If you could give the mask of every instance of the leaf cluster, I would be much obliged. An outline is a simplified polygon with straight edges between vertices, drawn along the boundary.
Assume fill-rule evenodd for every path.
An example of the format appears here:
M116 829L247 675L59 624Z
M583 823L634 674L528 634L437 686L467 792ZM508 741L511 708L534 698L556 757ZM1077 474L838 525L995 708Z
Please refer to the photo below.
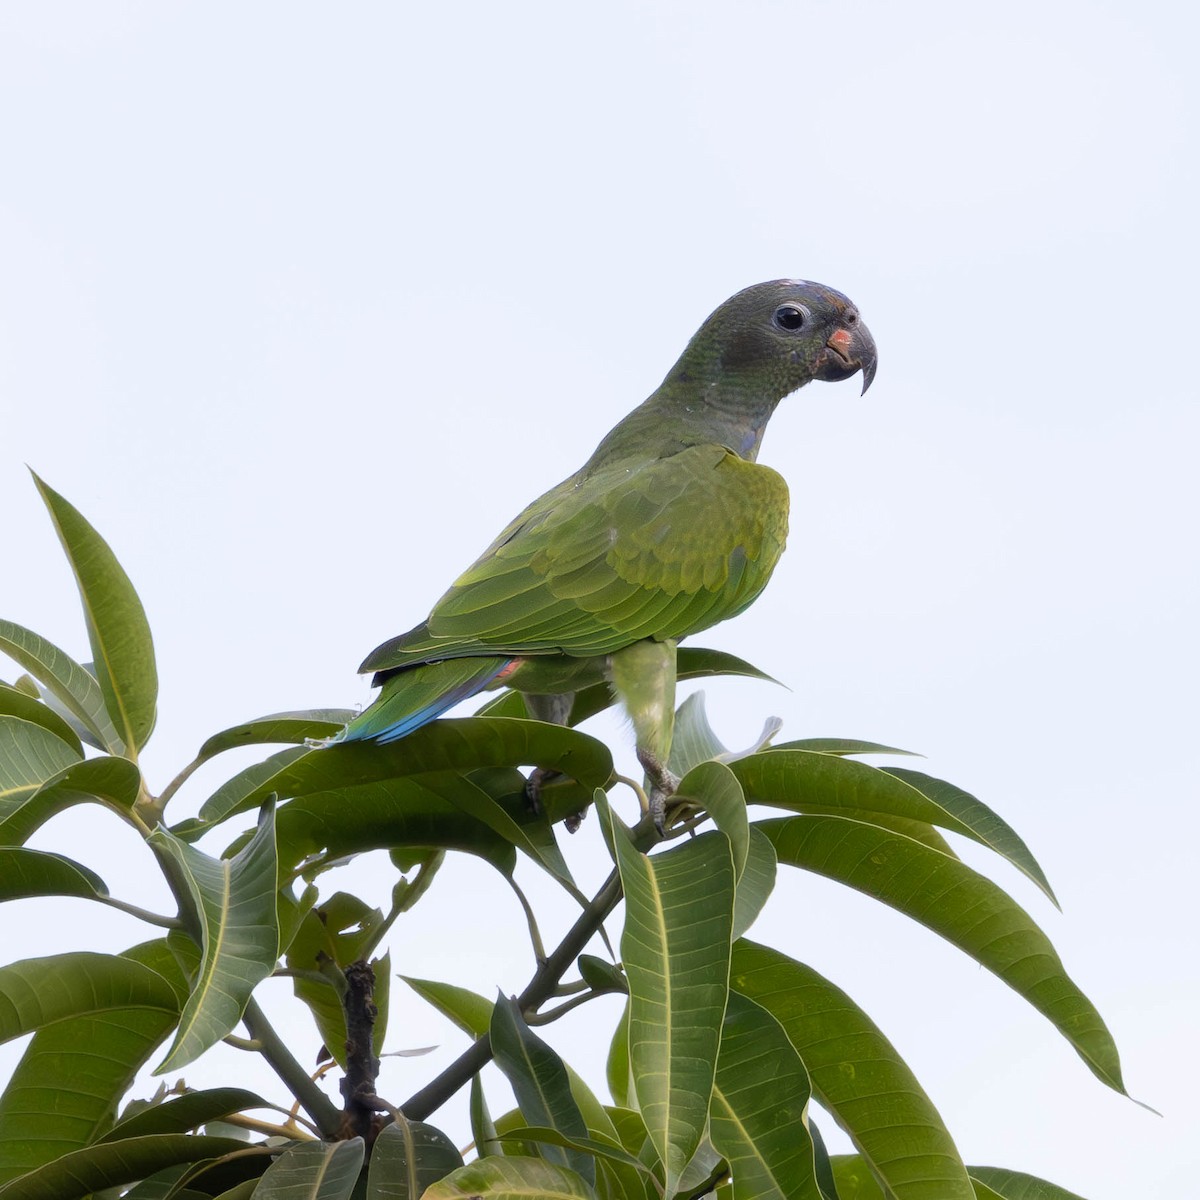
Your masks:
M579 692L568 727L530 721L520 696L505 691L472 718L439 720L393 745L323 745L353 714L339 708L281 713L237 724L203 740L195 758L158 792L143 775L138 756L154 730L158 684L150 628L135 590L107 544L71 504L37 480L79 587L91 659L81 663L34 631L0 620L0 648L22 674L0 685L0 900L63 895L117 908L144 919L153 937L116 955L76 951L0 966L0 1041L33 1035L0 1097L0 1200L275 1198L557 1197L650 1200L713 1195L741 1200L1071 1200L1065 1189L1012 1171L964 1164L944 1120L884 1033L850 996L798 958L748 938L782 867L815 873L863 893L923 924L1000 978L1055 1026L1101 1083L1124 1092L1116 1049L1097 1011L1070 978L1046 934L1002 888L958 858L951 835L985 846L1055 899L1034 855L1000 816L965 791L910 767L869 765L861 756L904 753L874 743L827 738L774 743L777 722L745 753L730 752L709 727L700 692L681 705L670 768L683 778L660 843L649 820L627 828L610 802L620 785L608 747L575 727L612 702L602 686ZM501 874L520 895L539 966L520 995L489 999L446 982L403 976L409 998L433 1005L470 1038L462 1057L395 1106L373 1091L393 1003L387 934L429 891L448 852L467 853ZM95 804L134 830L176 902L174 912L149 913L120 898L90 866L26 844L46 820L79 804ZM598 996L626 997L608 1054L608 1104L534 1031ZM233 1086L194 1091L177 1081L140 1100L127 1094L142 1068L172 1077L222 1041L263 1057L283 1091L274 1101ZM327 1053L315 1078L279 1036L254 997L270 976L288 977ZM595 897L579 890L558 843L558 827L589 807L613 871ZM522 857L553 878L579 912L565 939L549 951L515 876ZM397 874L387 911L328 885L325 873L366 851L387 851ZM200 766L237 747L285 747L227 777L189 818L173 820L172 801ZM426 1118L466 1088L474 1143L464 1154ZM762 673L727 654L681 649L680 677ZM492 1117L480 1069L492 1060L510 1083L517 1107ZM623 902L619 953L602 956L587 950ZM536 814L525 801L523 768L555 772ZM855 1154L829 1155L819 1128L829 1118L849 1135ZM329 1070L342 1075L340 1109L318 1083Z

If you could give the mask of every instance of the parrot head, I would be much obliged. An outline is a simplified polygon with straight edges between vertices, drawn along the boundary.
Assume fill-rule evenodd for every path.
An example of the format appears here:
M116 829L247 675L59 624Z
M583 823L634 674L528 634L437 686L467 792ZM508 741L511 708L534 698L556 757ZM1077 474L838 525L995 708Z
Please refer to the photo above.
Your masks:
M670 375L697 381L708 375L737 378L745 386L779 399L812 380L838 381L862 371L864 393L874 378L877 361L876 346L855 305L844 294L818 283L786 279L751 286L731 297L704 322Z

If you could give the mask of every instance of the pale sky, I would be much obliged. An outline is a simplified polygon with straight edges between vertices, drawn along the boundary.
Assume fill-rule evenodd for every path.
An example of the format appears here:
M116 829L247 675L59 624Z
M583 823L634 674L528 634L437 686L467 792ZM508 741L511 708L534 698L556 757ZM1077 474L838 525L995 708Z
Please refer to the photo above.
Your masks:
M1001 983L932 934L855 893L786 869L754 936L810 963L852 994L908 1058L970 1161L1033 1171L1095 1200L1185 1196L1195 1187L1197 954L1196 619L1197 387L1190 370L1196 320L1196 12L1190 3L756 3L730 4L0 4L0 508L6 515L0 611L86 658L74 587L23 463L72 500L109 540L139 589L154 629L162 681L159 726L143 762L158 790L212 731L276 710L366 703L356 664L379 641L412 625L515 510L580 464L605 431L655 387L706 314L739 287L782 275L821 280L854 298L880 347L875 386L813 384L780 405L761 454L792 486L791 545L767 592L748 613L698 640L748 657L792 688L718 679L705 686L714 725L731 745L749 741L769 714L784 718L784 736L864 737L925 753L922 769L968 788L1011 822L1037 855L1064 905L1060 916L1015 872L969 846L962 852L1028 907L1115 1033L1131 1093L1164 1113L1156 1117L1102 1087L1048 1023ZM397 968L491 993L523 987L532 969L516 903L490 868L459 858L390 942ZM146 926L83 901L6 905L0 958L124 946L151 935ZM149 856L122 825L89 806L47 825L33 844L75 855L131 901L165 907ZM397 983L388 1049L439 1043L428 1059L387 1059L379 1092L399 1103L466 1042ZM602 1091L604 1049L619 1006L603 1001L552 1027L548 1037ZM307 1016L282 981L261 989L305 1062L317 1048ZM607 870L593 820L565 847L585 887ZM222 1048L185 1074L194 1086L245 1079L246 1057ZM242 761L227 755L192 779L171 814L186 817ZM552 884L521 868L554 939L573 916ZM384 903L392 874L368 857L339 883ZM614 719L594 726L631 762L630 734ZM433 1118L465 1144L464 1105ZM22 1047L0 1047L0 1080Z

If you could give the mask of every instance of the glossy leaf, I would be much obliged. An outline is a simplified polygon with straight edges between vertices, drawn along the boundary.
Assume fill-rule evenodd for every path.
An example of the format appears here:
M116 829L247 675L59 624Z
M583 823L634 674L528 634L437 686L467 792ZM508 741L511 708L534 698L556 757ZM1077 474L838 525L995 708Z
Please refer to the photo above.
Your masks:
M253 1193L255 1200L349 1200L357 1182L364 1158L364 1144L361 1138L330 1143L312 1141L295 1144L274 1161L263 1175Z
M222 787L201 808L201 818L210 823L258 806L272 792L281 798L302 797L439 771L474 771L484 767L537 766L558 771L578 781L588 791L607 782L612 772L611 754L605 744L576 731L539 722L490 718L442 719L422 727L394 744L344 743L273 758L280 766L251 789Z
M704 691L697 691L685 699L676 711L668 766L678 777L686 776L693 768L726 754L728 750L712 729L707 717Z
M15 845L23 843L52 816L79 803L99 803L127 813L137 801L141 787L141 775L135 764L124 758L105 756L71 762L47 778L37 789L20 801L7 806L0 799L0 842Z
M805 1119L811 1089L807 1071L781 1025L765 1010L738 993L731 993L722 1033L711 1112L711 1139L730 1165L734 1200L821 1200L814 1169L814 1150Z
M664 1165L666 1192L671 1195L704 1134L726 1001L734 895L733 862L728 838L720 832L707 832L686 843L647 858L636 850L627 830L612 814L601 792L595 801L610 828L627 904L621 952L630 988L629 1049L635 1092L651 1139Z
M956 832L994 850L1039 886L1053 902L1054 897L1037 862L1018 835L998 815L966 792L918 773L880 769L851 759L805 751L777 749L758 754L731 764L749 801L806 813L876 812L923 822Z
M0 820L9 815L30 798L46 780L78 761L80 757L73 748L41 725L9 715L0 715Z
M125 747L135 754L147 741L155 723L158 684L152 638L144 609L129 579L109 546L77 509L35 475L33 479L49 511L77 581L98 681L109 717Z
M971 1165L968 1169L973 1180L984 1185L1003 1200L1084 1200L1075 1193L1042 1179L1024 1173L1001 1168Z
M745 799L741 786L728 766L714 761L702 761L684 776L675 795L675 799L687 798L705 809L721 831L729 838L734 867L735 883L741 880L749 851L750 830Z
M899 1200L975 1200L970 1182L944 1122L899 1054L873 1023L846 994L810 968L770 948L743 939L734 944L731 962L731 988L766 1010L779 1022L808 1070L815 1098L834 1116Z
M202 745L196 756L200 763L221 753L248 745L285 743L303 746L308 739L320 739L333 735L357 715L354 709L313 709L281 712L254 719L226 729L208 738Z
M187 1065L235 1028L255 986L273 972L279 953L279 932L276 911L278 880L273 807L266 806L251 842L230 859L214 859L159 829L148 838L166 864L172 865L191 900L194 919L202 934L201 963L193 988L181 1016L179 1029L168 1055L156 1069L158 1074Z
M108 895L107 886L102 879L88 868L61 855L15 847L0 846L0 901L27 897L56 895L89 898Z
M108 714L103 693L97 680L88 670L52 643L29 630L10 621L0 620L0 651L15 661L46 688L81 724L96 740L99 747L113 754L122 754L125 746Z
M246 1149L244 1142L227 1138L176 1134L163 1134L89 1146L66 1154L0 1186L0 1197L4 1200L79 1200L103 1189L138 1180L176 1163L190 1162Z
M1051 942L1019 905L995 884L958 860L904 837L865 823L827 816L800 816L762 821L756 826L771 838L780 862L807 869L844 883L897 909L944 937L1000 977L1055 1025L1101 1082L1124 1094L1117 1048L1096 1009L1068 977Z
M80 758L84 755L79 735L63 717L48 705L35 697L31 697L22 689L0 682L0 715L14 717L40 725L68 745Z
M121 1121L98 1141L109 1142L161 1133L186 1133L218 1119L247 1109L268 1107L267 1103L254 1092L234 1087L226 1087L191 1092L142 1110Z
M471 1037L478 1038L489 1031L493 1007L492 1002L467 989L447 983L401 975L401 979L419 995Z
M539 1158L520 1156L493 1156L474 1161L456 1170L426 1191L422 1200L545 1200L594 1200L595 1192L583 1179L574 1173Z
M628 982L621 968L606 960L590 954L581 954L577 960L577 964L581 977L594 992L613 991L628 993Z
M787 741L771 748L777 750L800 750L839 756L871 754L881 754L922 757L917 753L879 743L854 739L830 738L809 738Z
M455 1146L445 1134L433 1126L397 1115L395 1121L383 1129L377 1138L372 1149L366 1194L366 1200L418 1200L428 1187L463 1165L462 1157Z
M587 1127L571 1092L564 1064L552 1048L529 1029L514 1001L501 994L494 1006L490 1024L491 1045L495 1063L508 1080L527 1125L551 1127L570 1138L586 1138ZM557 1146L547 1146L542 1153L547 1160L574 1171L592 1185L595 1181L595 1165L590 1155Z
M614 1134L598 1137L587 1134L572 1137L555 1128L544 1126L524 1126L516 1125L503 1135L502 1140L508 1144L519 1143L549 1146L576 1151L579 1159L585 1158L595 1166L599 1160L606 1160L615 1165L632 1168L649 1176L650 1172L642 1162L624 1148Z
M116 993L94 972L74 980L73 989L82 996L94 983L106 990L105 1007L56 1019L36 1030L0 1097L0 1184L89 1144L112 1124L117 1104L142 1066L175 1025L182 998L177 974L163 938L127 950L121 957L150 972L137 981L152 988L152 1007L145 1007L147 996L139 995L129 1004L130 980ZM31 977L37 982L41 971L35 968ZM80 1054L80 1046L90 1047L89 1054Z
M775 850L769 839L752 824L749 830L749 850L744 871L736 886L732 936L734 940L741 937L754 923L774 888L777 868Z
M497 1131L491 1115L483 1089L481 1075L477 1073L471 1079L469 1098L469 1117L473 1143L477 1156L481 1157L494 1154L503 1154L503 1147L497 1136Z
M322 1041L331 1057L344 1069L347 1061L345 1011L333 981L322 985L305 979L293 979L294 994L306 1004L312 1014ZM370 964L375 976L372 999L377 1013L373 1028L373 1054L381 1055L388 1025L391 981L390 953L379 958L370 959Z
M633 1085L629 1053L629 1007L627 1002L618 1021L611 1040L606 1062L606 1082L615 1103L622 1108L631 1109L635 1101L633 1097Z

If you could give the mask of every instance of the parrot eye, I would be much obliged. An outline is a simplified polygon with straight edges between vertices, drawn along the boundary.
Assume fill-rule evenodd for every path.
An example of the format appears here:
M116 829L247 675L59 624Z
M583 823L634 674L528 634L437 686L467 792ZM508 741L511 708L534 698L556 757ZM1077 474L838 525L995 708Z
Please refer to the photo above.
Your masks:
M778 308L774 314L774 322L780 328L789 332L799 330L805 323L805 313L797 306L788 304Z

